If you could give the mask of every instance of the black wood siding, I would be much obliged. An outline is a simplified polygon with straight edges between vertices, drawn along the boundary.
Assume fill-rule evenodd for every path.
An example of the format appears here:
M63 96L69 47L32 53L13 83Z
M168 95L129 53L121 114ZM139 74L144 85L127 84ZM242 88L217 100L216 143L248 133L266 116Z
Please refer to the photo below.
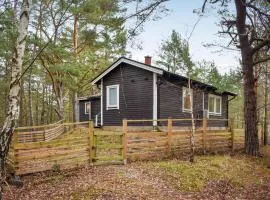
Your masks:
M89 114L85 114L85 103L87 102L91 102L91 119L94 120L95 120L95 115L99 114L101 110L100 111L100 107L101 103L100 98L94 98L96 99L80 100L79 103L79 120L82 121L89 121L90 119L90 118Z
M179 119L187 118L191 119L191 114L188 112L183 112L182 105L182 101L183 97L182 96L183 86L163 79L159 87L159 114L158 118L165 119L169 117ZM193 91L193 95L194 117L196 118L203 119L203 110L208 108L208 92L203 90L195 89ZM214 115L210 115L209 118L211 119L215 118L216 119L227 119L228 115L228 110L227 103L228 96L222 96L222 116ZM212 121L210 119L208 125L211 127L223 127L228 125L227 121ZM187 126L191 126L191 121L184 121L182 122L174 122L173 126L174 125ZM196 121L196 126L202 126L202 120ZM203 107L203 102L205 103ZM203 100L204 96L204 102Z
M122 126L122 121L124 118L131 119L153 119L153 73L137 67L122 63L103 78L103 126ZM191 114L188 112L183 112L182 107L182 88L186 82L179 80L168 80L161 76L158 76L158 119L167 119L168 117L177 118L191 118ZM193 93L194 118L203 119L203 109L208 109L208 89L194 89ZM106 105L107 100L106 93L106 86L119 84L119 109L107 110ZM214 116L210 115L210 118L225 119L228 117L228 110L227 103L228 96L222 96L222 116ZM211 127L222 127L227 126L227 121L209 121L208 125ZM184 126L191 126L191 121L186 121L184 122L174 122L173 125ZM148 126L153 124L145 121L145 123L129 124L132 125L143 125ZM202 126L202 120L196 121L196 126ZM204 95L204 101L202 100Z
M103 126L121 126L123 118L132 119L152 119L153 115L153 73L137 67L123 63L107 75L103 79ZM106 86L115 85L119 83L119 109L109 110L106 109Z
M162 79L162 84L160 84L159 89L159 118L164 119L166 119L170 117L176 119L182 119L186 118L189 119L191 118L191 114L192 113L183 111L182 106L183 108L183 101L182 103L183 95L183 86L169 81L163 80ZM198 90L194 90L193 93L194 118L202 118L203 112L203 91ZM191 122L189 121L183 121L181 122L174 122L173 125L191 126ZM198 127L201 123L201 121L197 121L196 124Z

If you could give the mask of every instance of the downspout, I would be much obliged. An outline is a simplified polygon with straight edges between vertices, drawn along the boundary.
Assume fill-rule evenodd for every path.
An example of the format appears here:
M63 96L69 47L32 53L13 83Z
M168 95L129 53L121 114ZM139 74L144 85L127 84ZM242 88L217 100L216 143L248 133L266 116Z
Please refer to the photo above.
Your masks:
M155 73L153 73L153 124L154 130L156 130L157 124L157 108L158 104L157 106L158 101L157 90L157 74Z

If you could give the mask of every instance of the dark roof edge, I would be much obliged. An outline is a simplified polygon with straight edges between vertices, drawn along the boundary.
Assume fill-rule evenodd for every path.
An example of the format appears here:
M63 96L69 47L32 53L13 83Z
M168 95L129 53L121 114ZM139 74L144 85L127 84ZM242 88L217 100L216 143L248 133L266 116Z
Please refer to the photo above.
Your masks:
M97 99L101 98L101 95L92 95L90 96L78 97L78 101L82 101L86 100Z
M156 67L151 65L147 65L144 63L122 56L123 57L120 57L108 67L100 73L94 78L91 81L91 83L96 79L102 74L104 73L110 68L118 62L119 60L124 59L128 60L132 62L134 62L140 65L145 65L145 66L153 68L155 70L162 70L164 74L165 73L175 76L179 77L180 78L188 80L188 77L183 76L175 73L170 72L161 68ZM206 87L210 88L215 91L219 89L218 88L212 85L205 83L192 79L190 80L194 83L195 83L206 86ZM220 93L223 94L233 96L237 96L237 94L228 91L224 91ZM98 80L97 82L99 82Z

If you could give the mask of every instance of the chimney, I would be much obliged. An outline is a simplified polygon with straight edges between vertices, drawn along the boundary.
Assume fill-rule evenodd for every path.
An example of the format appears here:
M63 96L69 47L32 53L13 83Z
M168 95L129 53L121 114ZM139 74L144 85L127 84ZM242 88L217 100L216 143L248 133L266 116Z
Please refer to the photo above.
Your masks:
M147 65L151 65L151 61L152 57L150 56L145 56L145 64Z

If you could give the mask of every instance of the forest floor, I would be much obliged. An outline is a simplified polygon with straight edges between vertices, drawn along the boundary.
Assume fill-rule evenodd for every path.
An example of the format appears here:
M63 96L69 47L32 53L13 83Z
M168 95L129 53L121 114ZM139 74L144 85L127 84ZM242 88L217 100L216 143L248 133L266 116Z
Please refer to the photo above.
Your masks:
M264 158L253 158L242 155L228 156L230 155L212 155L210 156L197 156L195 163L191 164L187 161L181 160L170 160L139 162L130 163L126 165L97 166L74 170L57 172L50 172L30 175L22 177L25 185L21 188L17 188L13 186L7 187L5 189L4 199L21 199L25 200L30 199L37 199L41 200L54 199L102 199L107 200L114 199L133 200L138 199L169 200L180 199L248 199L253 200L260 199L269 199L270 195L270 170Z

